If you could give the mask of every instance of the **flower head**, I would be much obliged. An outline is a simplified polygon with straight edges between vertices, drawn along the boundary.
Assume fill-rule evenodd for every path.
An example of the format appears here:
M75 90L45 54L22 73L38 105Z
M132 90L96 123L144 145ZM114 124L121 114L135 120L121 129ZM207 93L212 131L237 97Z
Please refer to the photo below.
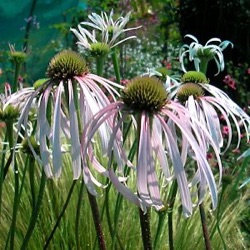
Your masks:
M189 71L184 74L182 78L182 82L172 96L173 98L174 94L178 100L191 112L192 116L199 120L207 129L211 135L214 141L218 148L218 150L223 147L223 138L222 134L227 136L227 144L224 150L224 152L228 149L232 141L232 136L233 126L236 128L238 140L236 148L238 148L240 144L241 138L241 131L239 123L242 123L244 128L246 132L247 138L249 141L249 135L250 117L235 103L222 91L214 86L210 85L208 80L205 75L201 72L197 72ZM224 122L227 129L227 133L225 134L220 120L221 114L224 118ZM209 92L211 96L207 95Z
M62 154L70 151L72 162L74 179L79 178L81 172L80 135L82 129L95 113L111 103L100 87L104 88L115 100L119 94L116 88L121 88L123 87L99 76L90 73L85 61L78 53L67 50L59 53L52 58L48 66L47 72L48 78L36 82L31 92L26 97L18 124L18 130L20 131L22 124L27 129L29 121L29 115L35 104L36 110L35 121L37 124L37 130L31 132L26 129L26 136L28 139L28 143L33 154L38 161L43 167L48 177L60 177L62 166ZM32 134L36 134L39 144L39 156L29 138ZM19 97L28 92L26 88L16 93L11 99L13 103L17 95Z
M166 103L167 97L167 93L163 85L157 78L141 77L137 77L127 85L123 92L122 98L124 103L128 106L128 109L139 112L146 110L150 113L160 111Z
M113 17L114 14L112 9L109 15L105 12L101 12L101 15L94 13L88 15L89 21L81 22L78 26L78 31L71 27L71 31L76 35L79 40L77 43L90 51L94 52L97 46L103 50L104 48L107 52L114 47L120 44L129 39L137 38L135 36L131 36L121 39L121 35L129 31L140 28L141 27L125 28L129 20L131 13L127 13L125 17L121 16L118 19L114 20ZM90 31L86 28L86 26L94 30Z
M15 65L19 66L21 65L26 61L27 57L26 53L22 51L16 51L14 45L9 45L10 50L10 54L9 52L11 63L12 61Z
M0 121L6 122L11 121L15 121L18 117L20 113L20 108L13 104L9 104L8 101L11 95L11 87L9 83L5 83L5 92L3 95L1 92L0 97Z
M92 147L92 141L99 129L103 124L108 123L111 131L110 136L107 140L108 146L108 150L107 154L109 161L108 166L110 167L105 171L118 191L128 199L143 208L150 206L160 209L165 205L161 198L161 192L164 192L164 184L174 178L177 180L184 213L186 215L191 215L193 203L190 190L196 188L199 182L203 190L200 197L202 201L204 195L203 191L208 187L210 191L214 208L217 203L217 190L214 178L206 157L205 144L210 143L215 150L216 158L220 161L219 154L209 134L204 131L202 137L197 128L199 125L190 119L190 114L186 108L179 104L168 99L167 94L162 84L156 78L143 76L133 79L125 87L121 96L121 101L112 103L94 115L93 119L86 125L82 138L82 144L83 168L89 169L88 161L94 166L98 165L103 167L100 162L93 161L92 158L88 153ZM134 163L131 169L136 176L136 191L130 179L130 176L124 176L123 166L128 164L125 150L126 146L126 142L120 143L120 131L122 127L123 121L130 119L134 121L133 125L130 129L131 134L139 136L134 136L138 143L137 159ZM193 177L189 178L185 171L184 165L188 156L197 161L197 168ZM123 162L123 165L121 161L116 170L111 167L112 157L112 151L120 152L120 158ZM176 135L181 134L182 148L180 150L179 140ZM95 194L93 183L89 182L89 188ZM160 178L159 170L163 172L164 178ZM132 145L127 145L129 149Z
M72 79L76 76L80 76L88 73L88 70L86 62L79 54L69 50L65 50L59 53L51 60L47 69L47 76L54 80L56 80L60 81L66 79Z
M185 73L186 71L184 59L187 53L190 56L188 57L189 61L194 61L195 70L198 71L202 71L203 73L207 73L206 72L207 63L212 60L215 60L217 67L218 71L217 71L216 75L220 73L220 71L223 71L225 66L224 61L223 50L229 45L234 46L231 42L226 40L222 42L219 38L213 38L207 41L206 45L202 45L198 42L197 38L192 35L187 35L184 37L188 37L192 39L194 41L189 45L185 44L181 47L185 50L180 50L180 60L182 67L182 69ZM219 43L218 45L216 44L211 44L214 42Z

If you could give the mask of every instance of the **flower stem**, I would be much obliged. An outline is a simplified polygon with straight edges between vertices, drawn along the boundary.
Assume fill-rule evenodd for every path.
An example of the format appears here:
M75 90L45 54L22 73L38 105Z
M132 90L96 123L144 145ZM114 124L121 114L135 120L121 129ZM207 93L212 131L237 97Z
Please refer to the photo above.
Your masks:
M154 240L154 245L153 243L154 249L159 249L157 248L159 239L163 228L163 225L166 214L167 214L166 211L159 211L158 214L158 223L156 233Z
M206 75L207 71L208 64L209 60L205 59L201 59L200 67L200 71Z
M13 205L12 220L9 232L8 238L6 242L6 246L5 249L15 250L14 245L15 241L14 240L15 236L16 222L17 215L19 202L19 174L18 172L16 160L14 160L14 198ZM8 240L10 236L10 248L6 248L8 244Z
M16 62L15 65L14 79L13 83L13 87L12 89L14 93L17 91L18 79L21 67L21 63Z
M26 53L28 49L28 44L30 31L32 27L32 20L31 20L27 22L25 32L23 47L25 51ZM29 18L33 18L33 16L37 2L37 0L33 0L32 3L31 8L29 14Z
M14 172L14 199L13 203L12 220L8 236L5 247L7 250L8 243L10 238L10 248L8 249L15 249L14 246L15 240L14 242L15 235L16 221L18 209L19 201L19 175L18 168L16 160L16 158L14 158L13 166ZM6 122L8 139L9 143L10 151L11 151L10 158L12 162L12 156L14 152L13 148L14 144L14 138L13 121L11 120ZM4 170L6 171L6 166Z
M204 203L200 203L199 208L201 221L203 234L205 245L205 249L207 250L211 250L212 248L211 249L211 244L209 235L208 230L206 218L205 211L203 204Z
M35 180L34 182L35 170L34 172L35 168L34 169L35 165L34 162L35 164L34 158L30 157L28 158L30 158L29 167L29 178L30 186L31 194L32 210L35 209Z
M46 175L44 171L42 169L42 174L41 178L39 191L36 204L35 203L35 207L32 207L32 213L28 229L24 238L22 245L20 249L23 250L27 249L27 246L36 224L37 219L38 217L42 202L46 183ZM34 161L31 160L31 164L34 164Z
M1 219L2 203L2 192L3 188L4 176L4 168L6 153L7 144L4 144L3 147L3 152L1 161L0 172L0 225L1 223ZM7 133L5 136L4 142L7 142Z
M219 201L216 215L216 222L215 227L214 227L212 232L211 233L211 238L213 238L213 236L216 230L216 228L221 239L223 245L223 249L225 250L227 249L226 244L221 231L220 224L221 219L223 214L223 211L221 214L221 208L222 202L226 188L227 188L227 184L226 186L223 182L222 184L222 188Z
M141 208L139 208L140 220L141 227L142 237L143 242L144 250L152 250L152 242L150 230L150 211L148 207L147 213L144 213Z
M102 229L100 217L100 215L97 202L95 196L92 195L87 191L92 213L95 226L97 234L98 239L99 247L100 250L106 250L106 245L103 232Z
M76 249L78 250L82 248L80 248L79 235L79 230L80 218L80 214L81 208L83 197L84 185L84 181L82 181L80 187L80 189L78 197L77 207L76 214L75 229L76 245Z
M169 194L167 203L168 205L168 228L169 246L169 250L174 250L173 230L173 209L177 192L178 185L176 180L173 181Z
M105 56L97 56L96 59L96 65L97 75L99 76L103 76L103 68L104 64Z
M51 241L56 230L59 226L61 220L65 212L70 200L73 193L74 188L76 183L76 180L73 180L73 182L68 193L67 199L66 200L61 211L61 213L60 213L55 225L54 225L53 229L50 234L46 241L46 242L43 249L44 249L44 250L48 248L50 241Z
M114 48L112 52L112 63L113 61L114 70L116 78L116 82L120 84L121 80L120 73L119 63L118 61L116 48Z

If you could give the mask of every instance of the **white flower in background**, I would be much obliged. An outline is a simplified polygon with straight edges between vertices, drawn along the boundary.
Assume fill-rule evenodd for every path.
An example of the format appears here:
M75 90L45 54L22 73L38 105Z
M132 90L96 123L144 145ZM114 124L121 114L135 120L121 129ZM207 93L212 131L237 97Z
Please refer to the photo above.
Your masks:
M182 68L183 71L186 72L185 63L185 58L188 54L188 57L189 61L194 61L195 70L198 71L202 71L200 72L206 73L207 67L209 61L214 60L217 66L218 71L217 71L216 75L220 73L220 71L223 71L225 66L224 61L223 50L229 45L233 46L233 45L230 41L226 40L222 42L219 38L210 38L205 45L201 45L198 41L197 38L192 35L189 35L189 34L184 37L189 37L194 41L189 44L191 45L185 44L183 45L180 51L180 60ZM213 43L219 43L217 44L211 44Z
M99 44L106 45L107 49L111 49L127 40L132 39L137 37L132 35L125 38L121 38L122 35L127 32L133 30L140 28L142 26L129 28L125 28L129 20L131 13L127 13L125 17L121 16L116 20L113 19L113 9L108 16L108 14L104 12L101 12L101 15L94 13L88 15L89 21L81 22L78 26L78 30L71 28L70 30L75 34L78 39L77 45L78 44L86 49L94 50L98 43ZM85 27L91 27L91 31Z

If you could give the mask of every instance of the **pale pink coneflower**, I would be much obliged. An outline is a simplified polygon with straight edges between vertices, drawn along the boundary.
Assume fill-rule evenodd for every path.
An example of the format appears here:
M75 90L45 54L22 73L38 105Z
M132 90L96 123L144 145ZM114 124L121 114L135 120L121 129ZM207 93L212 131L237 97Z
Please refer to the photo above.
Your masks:
M62 155L69 150L72 159L73 177L75 179L79 178L82 169L81 167L80 138L81 130L96 112L110 104L109 100L101 88L104 88L114 101L119 94L118 89L123 87L106 79L90 73L85 61L80 54L67 50L59 53L53 57L49 64L47 71L48 79L39 83L31 92L27 91L27 97L22 109L18 124L19 131L22 126L27 127L29 120L29 116L35 104L36 110L35 118L37 123L36 137L39 145L39 155L32 145L28 139L28 143L34 156L43 167L45 172L48 177L59 177L62 169ZM25 87L23 90L13 96L12 100L14 101L15 97L21 98L21 94L26 92ZM105 128L101 128L101 133L104 138L108 136ZM32 136L30 132L26 130L26 137ZM103 148L107 147L103 143Z
M183 75L181 83L172 95L172 99L175 96L184 106L188 108L193 117L200 121L207 129L211 135L218 149L223 148L222 154L230 147L232 141L233 127L235 127L237 134L237 144L235 150L239 147L241 140L241 127L245 130L247 139L249 141L249 135L250 117L221 90L209 84L209 82L205 75L202 72L190 71ZM224 144L223 135L227 135L227 144L225 147ZM220 117L223 116L223 124L221 124ZM227 134L223 129L224 125L227 129ZM206 91L213 95L205 95Z
M158 210L164 208L164 202L161 197L161 192L165 192L166 184L173 179L177 180L181 200L184 214L187 216L191 215L194 203L191 197L191 188L193 192L198 187L191 184L194 182L200 186L200 190L199 203L204 197L205 191L208 187L214 209L217 204L217 188L214 176L207 160L206 153L204 146L210 138L210 144L213 148L221 169L220 157L216 147L208 133L204 131L203 137L206 133L205 143L200 135L199 123L191 122L189 111L180 104L168 99L168 95L159 79L154 77L142 76L134 79L129 82L124 89L120 101L113 102L95 114L92 120L86 125L81 138L81 149L83 160L83 168L89 169L89 165L105 167L95 157L95 162L90 158L93 156L87 153L92 150L92 141L101 125L105 123L108 123L112 132L108 142L108 166L107 170L111 181L117 190L126 198L144 209L151 206ZM125 156L123 165L119 166L115 169L112 167L113 157L112 159L113 150L121 152L121 155L129 152L130 147L126 148L126 144L120 145L118 133L122 128L124 121L128 121L131 117L134 121L132 131L138 143L137 158L135 163L131 168L129 176L124 175L123 168L127 163ZM196 171L195 176L191 177L185 172L184 164L188 155L188 151L192 151L192 159L196 159ZM136 188L130 182L135 173L136 180Z

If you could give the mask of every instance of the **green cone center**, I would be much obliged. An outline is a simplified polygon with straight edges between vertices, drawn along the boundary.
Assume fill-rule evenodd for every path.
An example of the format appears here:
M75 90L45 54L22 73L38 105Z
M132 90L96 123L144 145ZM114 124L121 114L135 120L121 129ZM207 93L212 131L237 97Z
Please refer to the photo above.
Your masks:
M181 80L182 80L183 83L209 83L209 81L204 73L196 71L189 71L187 72L183 75Z
M145 111L151 113L160 111L166 103L168 95L163 85L160 80L154 77L148 77L138 77L132 80L127 85L122 94L122 101L126 104L128 108L136 112Z
M177 92L176 96L179 102L180 101L182 103L186 102L188 100L189 96L193 96L195 100L196 99L204 95L204 91L203 90L198 84L192 83L185 83L187 84L183 84Z
M47 69L47 76L51 78L57 80L73 79L76 76L81 76L89 72L88 71L87 65L85 60L81 55L76 52L68 50L63 50L65 51L60 52L52 58Z

